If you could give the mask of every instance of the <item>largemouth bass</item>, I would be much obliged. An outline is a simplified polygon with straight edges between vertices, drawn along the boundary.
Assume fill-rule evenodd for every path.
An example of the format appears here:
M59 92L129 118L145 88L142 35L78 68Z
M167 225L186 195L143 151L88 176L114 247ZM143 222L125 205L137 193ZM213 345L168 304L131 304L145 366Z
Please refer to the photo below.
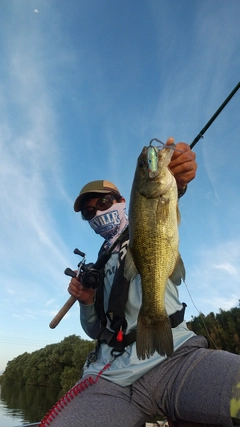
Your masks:
M149 147L144 147L138 159L131 192L129 211L129 232L130 238L128 251L126 257L124 274L129 280L139 273L141 277L142 293L142 305L138 316L136 342L137 355L139 359L149 358L156 350L160 355L173 356L173 342L171 326L165 305L165 293L167 282L170 276L176 285L181 283L181 278L185 279L185 270L178 250L179 243L178 228L180 217L178 206L178 192L175 178L168 168L173 152L172 146L159 149L150 145Z

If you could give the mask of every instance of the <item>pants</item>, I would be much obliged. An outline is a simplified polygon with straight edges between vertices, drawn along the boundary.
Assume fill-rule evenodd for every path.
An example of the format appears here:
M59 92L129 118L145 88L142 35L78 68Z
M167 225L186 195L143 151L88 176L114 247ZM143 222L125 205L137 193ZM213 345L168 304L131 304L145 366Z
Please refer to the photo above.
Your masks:
M206 339L202 337L193 337L174 353L173 357L169 358L143 376L130 386L126 387L121 387L100 377L97 382L82 391L67 402L63 409L55 411L57 416L48 424L40 424L40 426L50 425L52 427L139 427L151 418L158 416L166 416L173 420L178 419L196 423L221 425L229 427L233 426L230 414L230 402L233 390L239 380L240 366L240 356L223 351L207 349Z

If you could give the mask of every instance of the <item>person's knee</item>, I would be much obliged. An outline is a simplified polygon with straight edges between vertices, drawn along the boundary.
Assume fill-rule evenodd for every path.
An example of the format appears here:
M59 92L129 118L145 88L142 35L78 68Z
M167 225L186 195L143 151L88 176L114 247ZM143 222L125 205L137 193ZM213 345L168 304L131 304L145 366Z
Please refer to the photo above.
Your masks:
M231 417L237 420L240 420L240 369L239 369L236 376L236 380L232 388L231 396L230 401L230 413Z

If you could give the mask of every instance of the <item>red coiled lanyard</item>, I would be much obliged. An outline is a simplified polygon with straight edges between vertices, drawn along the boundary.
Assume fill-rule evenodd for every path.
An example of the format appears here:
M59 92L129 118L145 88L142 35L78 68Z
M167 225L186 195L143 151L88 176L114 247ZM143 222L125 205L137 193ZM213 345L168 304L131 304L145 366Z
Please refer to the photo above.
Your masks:
M45 427L50 426L51 423L68 404L69 403L77 396L83 391L87 389L90 386L96 383L105 370L107 370L111 365L111 363L107 363L103 368L98 374L96 378L94 380L91 376L80 382L71 388L51 409L45 416L40 423L38 427Z

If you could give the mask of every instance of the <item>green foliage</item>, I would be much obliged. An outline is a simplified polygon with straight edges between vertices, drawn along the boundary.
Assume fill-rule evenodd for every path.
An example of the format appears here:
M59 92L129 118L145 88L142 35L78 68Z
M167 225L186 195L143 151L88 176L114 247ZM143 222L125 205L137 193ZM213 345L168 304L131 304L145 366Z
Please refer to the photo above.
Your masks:
M202 335L206 337L209 342L210 348L216 349L220 349L228 351L236 354L240 354L240 306L231 309L227 311L220 309L220 312L217 314L211 313L206 316L201 314L197 317L193 317L191 321L187 323L189 329L193 330L197 335Z
M59 343L49 345L32 353L25 353L8 362L7 366L1 378L2 383L5 383L51 387L55 387L61 389L65 392L75 384L79 380L84 363L88 354L96 346L93 341L84 340L75 335L71 335Z
M94 349L95 345L94 341L84 340L74 334L57 344L52 344L32 353L23 353L8 363L4 372L1 377L1 383L5 383L51 387L55 387L61 389L65 392L75 384L81 376L82 369L89 352ZM198 335L202 335L207 337L211 348L215 348L226 350L233 353L240 354L240 306L233 308L228 311L220 310L219 314L210 313L205 317L202 313L197 317L193 317L188 324L189 329L193 330Z

